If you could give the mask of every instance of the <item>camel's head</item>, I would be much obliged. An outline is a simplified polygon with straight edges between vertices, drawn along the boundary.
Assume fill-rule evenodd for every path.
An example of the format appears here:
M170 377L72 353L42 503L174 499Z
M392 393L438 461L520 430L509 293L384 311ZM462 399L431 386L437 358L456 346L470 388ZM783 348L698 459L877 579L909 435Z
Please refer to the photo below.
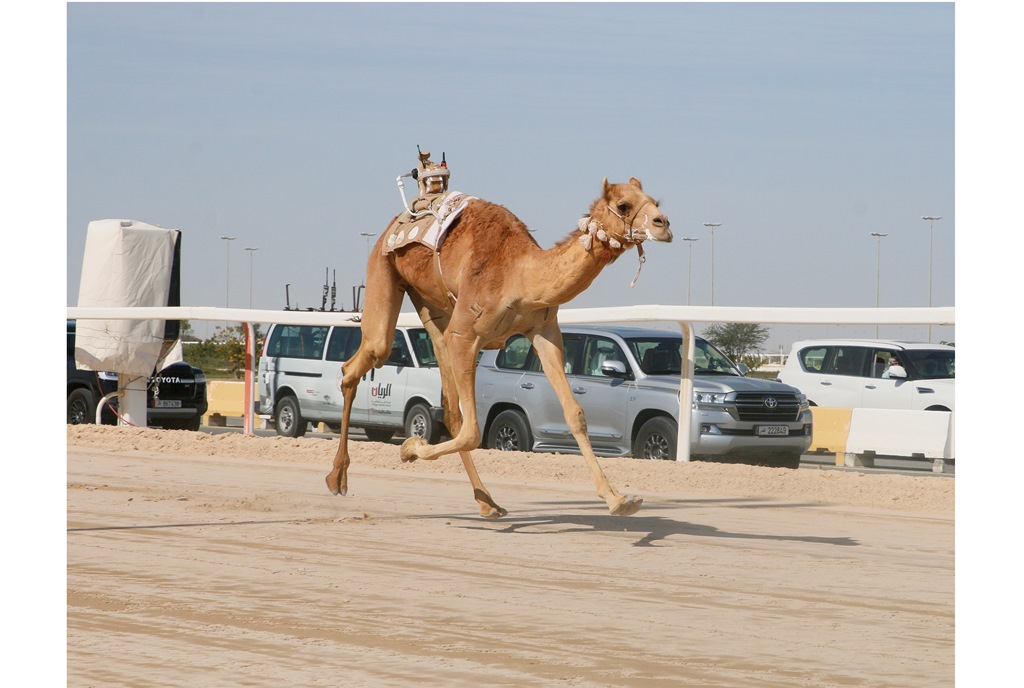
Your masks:
M628 183L611 184L604 178L602 194L592 205L590 211L591 217L599 222L606 232L625 244L639 244L648 239L661 242L672 242L672 236L669 219L658 209L658 201L643 192L641 182L635 178L631 178Z

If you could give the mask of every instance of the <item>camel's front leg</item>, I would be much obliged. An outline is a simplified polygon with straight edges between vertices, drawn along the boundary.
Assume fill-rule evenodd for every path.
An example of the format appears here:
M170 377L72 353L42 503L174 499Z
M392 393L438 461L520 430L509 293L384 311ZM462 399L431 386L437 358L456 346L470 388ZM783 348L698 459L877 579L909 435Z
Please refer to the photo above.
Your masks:
M349 424L352 405L360 379L370 369L369 358L366 351L360 349L355 356L343 365L343 378L341 388L343 395L343 410L341 422L340 440L331 472L325 478L326 484L333 495L346 495L348 483L347 472L350 462L348 451Z
M545 373L553 389L561 404L567 424L577 442L589 468L599 496L605 500L612 514L624 516L636 513L642 505L643 499L638 496L624 496L619 494L607 479L597 460L590 443L584 413L573 395L565 375L561 333L555 322L532 336L532 343L541 361Z

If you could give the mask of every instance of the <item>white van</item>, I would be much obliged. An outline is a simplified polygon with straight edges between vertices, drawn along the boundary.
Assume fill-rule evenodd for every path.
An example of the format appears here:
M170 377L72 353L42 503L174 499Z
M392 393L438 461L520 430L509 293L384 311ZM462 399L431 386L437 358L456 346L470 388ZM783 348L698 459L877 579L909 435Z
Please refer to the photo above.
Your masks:
M305 434L309 422L322 422L335 431L340 429L343 407L341 390L342 364L355 353L361 340L361 329L357 326L275 325L268 331L258 369L258 413L272 417L278 435L297 437ZM368 438L375 441L387 441L396 433L422 437L432 444L439 440L443 431L440 373L429 336L424 328L397 328L390 357L382 368L370 370L359 384L350 417L350 426L364 429Z

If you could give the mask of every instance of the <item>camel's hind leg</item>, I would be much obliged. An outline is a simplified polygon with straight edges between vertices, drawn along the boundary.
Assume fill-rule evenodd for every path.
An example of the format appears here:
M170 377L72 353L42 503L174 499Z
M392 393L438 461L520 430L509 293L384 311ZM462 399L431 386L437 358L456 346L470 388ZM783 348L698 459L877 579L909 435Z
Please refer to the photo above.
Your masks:
M335 495L346 495L348 486L347 472L350 461L348 450L348 438L351 409L360 380L370 369L382 366L389 356L404 292L401 279L388 259L376 249L368 262L366 300L361 323L362 337L358 351L342 366L343 376L341 386L343 405L340 440L331 472L324 478L329 489Z
M596 458L589 440L584 413L572 393L565 374L561 332L554 321L532 336L532 343L541 361L543 369L561 404L567 424L577 442L589 468L599 496L605 500L612 514L625 516L638 512L643 502L641 497L620 495L608 481Z
M450 364L451 360L444 338L444 331L447 327L450 319L448 314L424 304L415 294L409 293L424 326L430 336L438 362L441 376L445 425L452 437L457 437L462 430L463 420L460 408L458 392ZM495 503L489 492L484 486L478 474L470 452L460 450L459 455L462 460L473 489L475 499L478 503L481 515L486 518L499 518L507 515L507 511ZM421 438L411 438L405 442L411 444L426 444ZM403 460L415 460L416 456L408 455L403 450Z

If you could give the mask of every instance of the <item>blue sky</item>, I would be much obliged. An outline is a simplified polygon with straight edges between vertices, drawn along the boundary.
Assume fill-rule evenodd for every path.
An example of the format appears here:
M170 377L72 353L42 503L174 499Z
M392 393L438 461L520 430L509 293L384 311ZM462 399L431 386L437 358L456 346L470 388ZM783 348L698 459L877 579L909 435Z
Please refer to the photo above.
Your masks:
M67 13L67 305L76 304L86 227L91 219L129 218L183 230L183 304L196 305L248 306L251 258L254 308L283 308L289 283L292 305L319 307L326 270L337 280L339 307L350 308L352 286L361 283L367 247L359 232L380 232L401 208L395 177L414 166L416 145L448 157L453 188L505 205L526 222L542 246L550 246L572 229L607 177L616 182L638 176L672 220L677 242L649 247L640 281L629 289L638 261L626 254L568 307L661 303L709 305L711 238L703 222L722 222L715 234L715 304L739 306L873 306L876 298L876 242L869 233L883 232L879 297L882 306L927 306L929 234L921 215L941 215L933 240L933 304L954 306L954 7L952 3L476 4L69 4ZM771 350L804 336L873 336L874 328L772 326ZM926 328L882 328L881 335L924 338ZM692 278L687 276L689 246L681 237L694 237ZM955 339L953 328L934 328L934 339Z

